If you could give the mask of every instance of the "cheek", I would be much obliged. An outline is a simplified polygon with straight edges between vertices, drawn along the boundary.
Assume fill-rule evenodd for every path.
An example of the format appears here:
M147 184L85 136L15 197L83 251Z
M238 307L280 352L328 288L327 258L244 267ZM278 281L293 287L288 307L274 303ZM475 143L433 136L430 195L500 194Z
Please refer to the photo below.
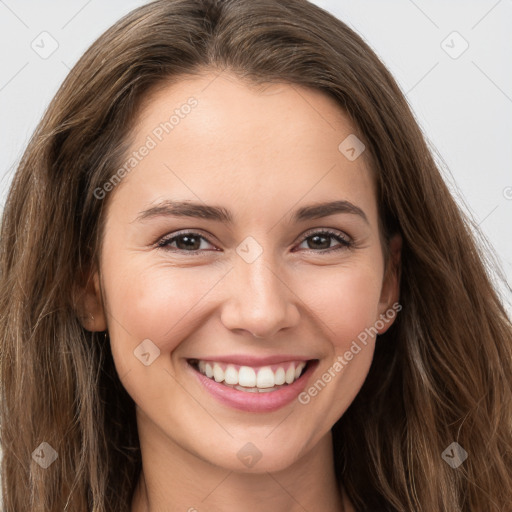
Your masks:
M298 402L310 412L312 439L319 439L344 413L358 394L367 376L373 358L374 348L374 335L368 334L368 328L372 327L378 317L378 306L381 289L380 267L376 258L375 263L346 265L328 269L318 269L303 282L301 294L311 298L308 304L317 320L316 324L322 331L326 356L319 367L316 376L298 397ZM324 418L320 424L315 421L318 417Z
M143 339L150 339L164 353L172 352L188 332L190 320L200 312L205 296L219 280L219 273L198 268L173 268L155 265L140 268L131 260L129 272L124 273L118 269L104 284L109 291L108 299L111 316L110 322L114 330L111 334L111 339L115 339L115 332L124 340L128 335L136 347Z
M381 290L381 279L378 266L355 265L348 267L318 268L308 274L307 278L301 280L300 287L298 294L319 321L318 324L322 329L326 339L330 340L336 352L345 351L347 346L367 328L373 325L378 317L378 307Z

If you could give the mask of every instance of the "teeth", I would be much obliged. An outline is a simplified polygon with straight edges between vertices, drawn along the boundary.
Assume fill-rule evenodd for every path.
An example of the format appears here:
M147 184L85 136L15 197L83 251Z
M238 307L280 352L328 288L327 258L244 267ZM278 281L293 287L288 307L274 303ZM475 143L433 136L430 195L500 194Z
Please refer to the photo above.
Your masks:
M238 372L233 365L228 365L226 370L225 372L224 379L227 384L235 385L239 383L238 382L239 377Z
M243 391L254 392L267 392L272 391L286 384L291 384L299 378L307 362L290 363L277 367L274 372L271 367L267 366L256 369L248 366L243 366L237 367L232 364L224 364L217 362L208 362L199 360L197 364L199 371L203 374L219 383L223 382L227 385Z
M216 382L220 382L224 381L224 372L220 366L216 363L214 363L213 368L213 376Z
M256 385L259 388L269 388L274 387L275 383L275 379L274 374L270 367L263 367L258 371Z
M274 375L274 379L275 385L283 385L285 382L285 370L281 367L279 368L278 368Z
M294 365L291 365L287 370L285 376L285 381L287 384L291 384L295 379L295 370Z
M238 385L246 387L256 387L256 374L254 369L246 366L242 366L238 373Z

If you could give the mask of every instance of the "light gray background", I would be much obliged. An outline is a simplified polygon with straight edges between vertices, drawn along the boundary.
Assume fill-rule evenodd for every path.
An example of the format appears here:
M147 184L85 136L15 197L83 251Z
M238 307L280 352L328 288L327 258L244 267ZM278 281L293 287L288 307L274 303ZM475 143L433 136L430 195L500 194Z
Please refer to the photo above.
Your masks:
M510 225L512 218L512 70L511 66L512 44L512 0L447 1L443 0L319 0L314 2L343 20L366 40L392 72L408 99L422 128L446 165L445 177L463 209L468 211L495 249L508 281L512 283L512 241ZM23 0L0 0L0 137L2 144L0 155L0 212L13 173L32 132L54 94L74 63L97 37L124 14L147 2L135 0L53 0L49 1ZM56 51L47 58L42 58L30 45L49 50L52 41L40 33L47 31L58 44ZM501 288L508 310L512 312L510 296ZM465 52L453 59L465 47L464 39L470 45ZM456 30L463 39L451 35Z

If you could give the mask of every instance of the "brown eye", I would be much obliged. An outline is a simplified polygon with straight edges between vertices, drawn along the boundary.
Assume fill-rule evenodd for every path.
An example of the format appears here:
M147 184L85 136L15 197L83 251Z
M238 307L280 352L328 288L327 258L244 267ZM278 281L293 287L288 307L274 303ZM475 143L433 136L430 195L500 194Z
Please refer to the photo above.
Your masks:
M352 241L339 232L325 230L311 233L305 237L301 243L308 243L307 252L311 252L322 253L331 252L352 247L353 243ZM184 252L195 253L204 250L211 250L201 246L201 242L205 242L213 246L205 237L195 232L183 232L163 238L157 245L160 248L174 252ZM333 238L339 244L335 246L331 246Z
M352 242L337 232L329 231L320 231L308 234L301 243L307 243L310 250L314 252L329 252L351 247L352 246ZM338 246L332 247L331 246L332 239L335 239L339 244Z
M167 237L163 239L158 243L158 247L173 250L187 252L194 252L202 250L201 243L203 241L210 243L204 236L194 232L182 232L171 237ZM172 244L176 244L173 248Z

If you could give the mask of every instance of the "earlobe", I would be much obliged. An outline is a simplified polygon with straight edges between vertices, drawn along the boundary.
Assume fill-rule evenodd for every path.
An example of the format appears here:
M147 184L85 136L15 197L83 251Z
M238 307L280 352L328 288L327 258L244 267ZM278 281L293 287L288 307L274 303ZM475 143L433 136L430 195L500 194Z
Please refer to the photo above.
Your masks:
M99 275L96 270L86 281L85 285L81 286L77 291L76 309L79 320L83 327L87 330L93 332L105 331L107 327L103 305Z
M377 327L379 334L384 334L393 323L396 316L396 311L399 306L401 263L402 237L398 232L389 240L389 258L383 282L379 304L379 321ZM378 328L380 325L383 328Z

